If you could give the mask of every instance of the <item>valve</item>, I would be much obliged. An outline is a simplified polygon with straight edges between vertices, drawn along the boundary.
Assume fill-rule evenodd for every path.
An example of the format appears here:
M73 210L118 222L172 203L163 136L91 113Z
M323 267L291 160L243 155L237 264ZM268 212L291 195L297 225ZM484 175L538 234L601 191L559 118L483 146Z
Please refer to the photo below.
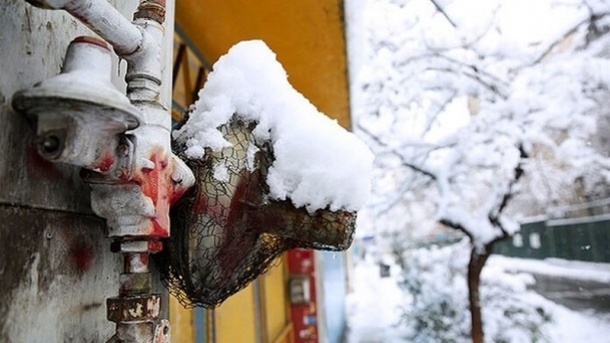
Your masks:
M133 140L122 134L139 126L142 118L139 109L132 105L127 97L111 84L111 51L105 42L91 37L78 37L71 42L67 50L63 68L60 74L37 84L33 88L18 92L14 95L12 105L18 111L24 113L36 123L38 153L49 161L67 163L85 168L101 174L124 173L132 169L130 157L134 149Z

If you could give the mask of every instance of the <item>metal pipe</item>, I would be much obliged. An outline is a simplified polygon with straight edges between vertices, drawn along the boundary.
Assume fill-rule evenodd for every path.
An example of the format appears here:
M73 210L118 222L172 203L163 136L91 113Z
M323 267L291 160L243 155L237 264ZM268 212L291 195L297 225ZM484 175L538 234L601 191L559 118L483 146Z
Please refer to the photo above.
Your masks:
M128 20L106 0L25 0L35 6L50 9L63 9L82 22L88 27L95 32L112 45L116 53L121 56L126 56L136 52L142 43L143 35L141 31Z
M161 99L161 88L165 69L162 46L164 40L165 0L142 0L134 17L134 23L130 22L105 0L25 0L34 5L50 9L63 9L78 19L112 45L116 53L127 61L127 96L138 116L140 125L128 134L133 140L133 150L129 155L129 172L88 178L92 189L91 204L94 212L107 220L109 236L114 237L118 247L115 251L123 254L124 270L120 277L119 296L107 298L107 319L116 323L116 335L108 342L135 343L169 343L169 327L167 321L159 319L161 295L152 294L152 283L148 265L149 255L162 249L161 239L170 236L169 208L194 182L194 176L185 163L172 153L170 144L171 116L167 107Z

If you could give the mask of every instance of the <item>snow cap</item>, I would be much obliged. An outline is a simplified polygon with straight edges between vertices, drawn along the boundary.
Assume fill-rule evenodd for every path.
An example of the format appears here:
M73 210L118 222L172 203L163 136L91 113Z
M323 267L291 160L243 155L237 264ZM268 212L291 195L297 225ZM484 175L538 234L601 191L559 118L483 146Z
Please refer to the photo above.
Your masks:
M178 141L186 144L188 157L196 159L203 157L206 147L216 151L230 145L217 129L228 122L235 115L241 120L258 123L253 133L257 140L271 142L275 159L269 170L267 181L271 198L278 200L290 199L296 207L305 206L310 212L327 207L334 211L340 209L352 211L360 210L369 197L372 168L373 154L361 140L322 113L301 94L290 85L285 71L270 48L261 40L239 42L216 62L203 89L199 93L199 99L193 106L189 121L173 135Z

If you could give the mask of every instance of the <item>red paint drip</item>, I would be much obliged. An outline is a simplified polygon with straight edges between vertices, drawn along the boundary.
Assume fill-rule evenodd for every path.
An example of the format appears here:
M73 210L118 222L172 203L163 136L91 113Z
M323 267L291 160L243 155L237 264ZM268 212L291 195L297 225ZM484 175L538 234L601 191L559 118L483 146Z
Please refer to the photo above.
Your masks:
M183 189L177 190L176 188L172 188L169 195L169 203L172 204L173 204L178 200L185 194L188 189Z
M222 252L219 258L219 264L224 277L229 278L237 267L249 254L259 235L258 228L247 221L248 201L252 191L252 187L258 182L257 176L251 173L246 173L241 179L236 188L230 203L229 213L224 226L224 235L221 250Z

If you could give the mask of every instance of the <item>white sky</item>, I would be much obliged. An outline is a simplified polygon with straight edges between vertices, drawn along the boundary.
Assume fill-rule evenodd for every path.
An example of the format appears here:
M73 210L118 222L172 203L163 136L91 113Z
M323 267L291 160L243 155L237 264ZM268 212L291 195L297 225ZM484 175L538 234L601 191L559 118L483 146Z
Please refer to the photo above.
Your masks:
M537 45L544 47L553 42L588 15L588 11L583 7L575 11L576 6L581 0L512 0L508 1L498 0L463 0L461 1L451 1L448 5L440 2L446 12L461 29L465 28L474 32L483 32L490 25L489 20L499 27L502 42L488 42L492 45L507 43L503 50L512 51L513 47L526 48ZM376 8L376 11L367 11L367 4L373 0L347 0L346 5L349 68L352 86L357 86L361 68L364 64L367 51L366 40L366 27L375 27L373 22L378 19L384 25L389 22L403 23L399 19L392 16ZM454 132L468 123L469 115L465 108L466 99L460 99L450 106L451 114L445 113L435 125L432 132L425 136L427 140L436 141ZM455 34L455 29L451 27L441 14L437 13L428 25L429 30L425 32L426 38L433 42ZM408 1L408 10L426 13L433 9L430 0ZM352 96L352 109L358 109L359 96ZM352 113L357 114L357 110Z
M507 38L526 43L534 43L556 38L557 32L565 32L583 18L585 11L575 12L573 6L567 6L558 4L554 5L552 0L512 0L508 1L502 1L502 11L499 12L498 20L504 34ZM563 4L573 4L578 2L571 0L566 0L561 2Z

